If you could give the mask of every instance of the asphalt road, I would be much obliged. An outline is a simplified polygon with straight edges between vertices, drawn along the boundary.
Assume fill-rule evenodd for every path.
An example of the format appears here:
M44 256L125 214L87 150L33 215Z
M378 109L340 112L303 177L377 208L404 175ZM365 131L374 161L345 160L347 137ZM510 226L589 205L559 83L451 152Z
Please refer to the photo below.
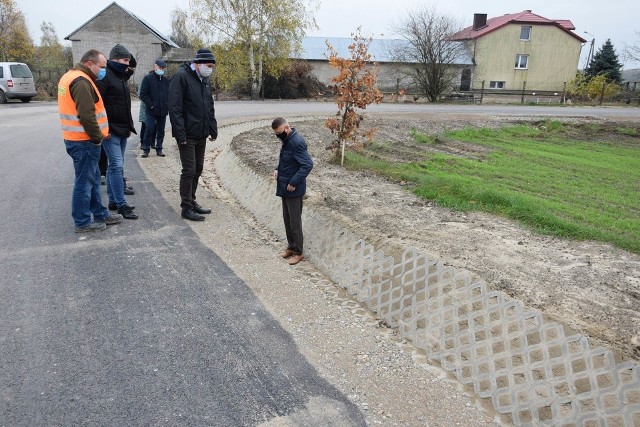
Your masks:
M207 247L164 199L130 156L126 162L126 174L135 185L136 194L129 201L145 208L140 219L112 226L105 232L75 235L69 209L73 177L72 162L64 150L55 103L0 104L0 219L0 426L99 425L186 425L243 426L256 425L279 416L294 416L299 426L364 425L363 417L355 406L322 378L297 350L294 343L242 281ZM388 104L370 107L370 112L417 113L449 113L570 115L638 119L638 108L588 108ZM328 102L237 102L217 102L219 120L335 113L335 105ZM132 148L139 144L135 135L130 141Z
M301 355L290 337L263 307L249 288L207 247L145 177L131 157L126 163L126 174L135 185L136 194L130 201L144 207L144 215L95 234L75 235L70 214L70 201L73 178L72 162L64 150L55 104L32 103L0 105L0 194L1 202L0 253L0 426L89 426L100 425L254 426L278 416L294 416L301 425L364 425L364 419L356 407L322 378ZM130 144L139 144L135 136Z

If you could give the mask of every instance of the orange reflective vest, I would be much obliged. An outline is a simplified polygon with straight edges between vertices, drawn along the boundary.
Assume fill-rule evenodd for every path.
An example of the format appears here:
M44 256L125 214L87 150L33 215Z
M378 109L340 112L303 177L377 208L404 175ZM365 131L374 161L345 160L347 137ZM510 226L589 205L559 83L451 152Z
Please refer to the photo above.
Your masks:
M91 139L80 122L76 105L71 95L70 86L73 81L79 77L87 79L90 83L98 97L98 101L95 104L95 109L96 119L103 137L108 136L109 132L108 120L106 110L100 93L91 78L85 73L79 70L72 69L62 76L58 85L58 105L64 140L77 141L86 141Z

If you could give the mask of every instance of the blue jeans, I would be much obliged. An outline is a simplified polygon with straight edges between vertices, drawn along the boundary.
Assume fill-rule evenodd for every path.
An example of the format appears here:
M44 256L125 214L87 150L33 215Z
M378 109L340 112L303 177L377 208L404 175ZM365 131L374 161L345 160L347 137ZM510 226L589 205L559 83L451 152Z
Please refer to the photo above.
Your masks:
M108 200L110 204L114 203L118 208L127 204L124 194L124 178L123 174L124 158L127 142L127 138L111 134L111 138L103 140L102 144L108 159L107 175L106 176Z
M102 199L100 185L100 172L98 166L98 162L100 155L101 147L88 141L71 141L65 140L66 151L73 160L75 175L74 185L72 195L72 217L76 227L84 227L89 225L92 221L92 214L95 221L100 221L105 219L109 216L109 212L102 204Z
M157 117L147 113L145 125L145 132L143 140L143 152L149 152L155 138L155 143L156 151L161 151L163 147L163 143L165 132L166 116Z

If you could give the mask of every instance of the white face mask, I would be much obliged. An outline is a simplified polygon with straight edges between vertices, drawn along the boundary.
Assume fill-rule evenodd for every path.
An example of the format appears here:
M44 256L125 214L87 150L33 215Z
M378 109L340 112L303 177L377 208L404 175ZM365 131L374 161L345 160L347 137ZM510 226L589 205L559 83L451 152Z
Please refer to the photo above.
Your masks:
M203 64L199 64L199 72L202 77L208 77L212 74L213 70L213 68L210 68L206 66Z
M160 76L164 75L164 73L165 71L161 69L156 69L155 72L158 76Z

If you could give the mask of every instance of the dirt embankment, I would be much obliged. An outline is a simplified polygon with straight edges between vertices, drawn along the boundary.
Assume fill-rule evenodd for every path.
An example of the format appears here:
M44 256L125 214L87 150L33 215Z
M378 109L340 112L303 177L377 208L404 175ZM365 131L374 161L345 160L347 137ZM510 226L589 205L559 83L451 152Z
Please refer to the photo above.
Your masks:
M558 321L589 337L592 346L605 345L615 352L619 360L630 359L640 360L640 257L603 243L570 241L539 235L512 221L484 213L464 213L447 210L413 195L404 184L387 180L366 172L350 172L330 162L331 154L325 148L333 138L320 120L292 123L306 139L316 164L308 183L308 203L331 212L343 225L353 230L360 236L396 258L401 254L405 247L412 246L457 268L467 270L494 289L503 291L530 307L542 311L549 319ZM371 114L365 124L378 127L377 140L390 142L389 148L376 153L380 157L398 161L412 161L420 151L434 149L445 153L481 159L488 153L486 148L442 138L434 146L416 143L410 134L412 129L429 135L440 134L443 130L472 126L497 127L516 122L541 120L535 117L437 116L387 115L383 118ZM278 147L270 129L266 127L245 133L235 139L233 146L249 165L262 174L269 175L277 163ZM568 120L589 124L598 119L572 118Z

